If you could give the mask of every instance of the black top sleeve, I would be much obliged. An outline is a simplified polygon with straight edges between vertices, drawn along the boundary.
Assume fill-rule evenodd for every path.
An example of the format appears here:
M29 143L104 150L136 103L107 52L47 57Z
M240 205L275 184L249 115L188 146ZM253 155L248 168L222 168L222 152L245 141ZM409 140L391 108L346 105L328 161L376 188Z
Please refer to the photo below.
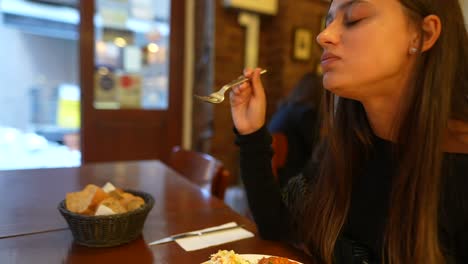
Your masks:
M236 143L240 148L240 165L241 175L247 194L248 202L261 237L273 240L288 240L289 228L289 222L287 209L283 202L280 188L274 179L271 166L271 160L273 153L271 146L272 139L266 128L267 127L263 127L250 135L241 135L236 132Z
M236 132L236 143L240 148L240 162L241 176L245 186L249 205L261 237L266 239L286 241L293 244L298 247L302 247L302 240L300 230L300 222L305 218L306 206L304 200L312 185L317 166L313 162L309 162L308 166L304 170L304 174L300 174L292 178L285 187L281 188L274 178L271 166L271 160L273 153L271 146L272 139L265 126L260 129L250 135L240 135Z

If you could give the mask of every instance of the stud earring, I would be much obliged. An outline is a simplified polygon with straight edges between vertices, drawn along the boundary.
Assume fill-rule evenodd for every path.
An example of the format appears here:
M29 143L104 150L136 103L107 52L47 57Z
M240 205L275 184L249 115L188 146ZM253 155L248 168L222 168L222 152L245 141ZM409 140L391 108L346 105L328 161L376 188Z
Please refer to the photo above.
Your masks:
M409 53L412 54L416 54L418 50L419 49L413 47L409 49Z

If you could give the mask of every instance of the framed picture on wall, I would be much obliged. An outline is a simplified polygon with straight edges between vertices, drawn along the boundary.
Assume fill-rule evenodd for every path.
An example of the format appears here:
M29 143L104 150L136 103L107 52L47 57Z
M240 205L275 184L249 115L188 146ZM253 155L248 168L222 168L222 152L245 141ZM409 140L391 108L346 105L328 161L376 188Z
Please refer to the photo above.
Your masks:
M293 52L292 56L294 60L304 61L308 61L311 57L312 39L312 33L310 29L299 27L294 30L293 39Z

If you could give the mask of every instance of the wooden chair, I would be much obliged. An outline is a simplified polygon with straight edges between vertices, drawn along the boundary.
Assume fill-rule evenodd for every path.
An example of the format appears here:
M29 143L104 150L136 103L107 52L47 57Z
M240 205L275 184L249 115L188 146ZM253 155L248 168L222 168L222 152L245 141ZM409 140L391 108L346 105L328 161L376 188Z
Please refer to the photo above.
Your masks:
M279 181L278 178L278 169L279 169L285 166L287 158L288 152L288 141L286 136L284 133L276 132L277 133L272 133L272 148L274 152L274 154L272 158L272 166L273 174L276 180Z
M208 154L189 150L184 150L179 146L175 146L171 152L168 165L194 183L205 189L209 189L211 194L222 200L224 199L224 195L227 188L233 180L232 174L227 170L224 167L221 161Z

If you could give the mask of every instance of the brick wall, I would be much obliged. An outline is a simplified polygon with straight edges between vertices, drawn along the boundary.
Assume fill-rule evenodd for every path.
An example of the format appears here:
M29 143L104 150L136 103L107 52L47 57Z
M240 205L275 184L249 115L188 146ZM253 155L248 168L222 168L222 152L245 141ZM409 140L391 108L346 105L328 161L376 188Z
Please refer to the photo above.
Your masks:
M268 101L267 118L269 118L275 110L278 100L287 94L304 73L315 70L320 54L320 49L315 43L315 38L319 31L321 17L327 12L328 4L320 0L279 0L279 13L275 16L262 16L260 24L260 37L259 66L268 69L268 73L262 77L266 89ZM214 85L213 89L217 89L242 73L244 62L244 28L238 24L238 11L224 8L221 1L215 0L215 4L214 65ZM221 160L234 175L238 176L238 150L234 143L233 126L228 102L214 106L213 113L214 117L213 128L214 132L211 144L211 154ZM293 32L296 27L302 27L310 29L313 35L312 58L305 62L292 60Z

